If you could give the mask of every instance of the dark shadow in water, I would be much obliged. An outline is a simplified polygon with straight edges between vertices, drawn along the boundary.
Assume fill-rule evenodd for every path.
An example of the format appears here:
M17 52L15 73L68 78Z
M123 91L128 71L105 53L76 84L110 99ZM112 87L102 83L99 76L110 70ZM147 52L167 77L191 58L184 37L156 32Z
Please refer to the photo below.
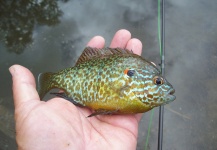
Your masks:
M9 52L13 52L17 54L21 54L24 50L27 44L29 44L33 41L32 37L33 33L33 30L36 25L43 25L52 26L57 24L60 22L59 17L62 16L63 12L58 8L58 0L55 1L51 0L45 0L38 2L40 1L34 0L27 0L15 1L11 0L7 1L3 0L0 0L0 31L4 34L4 38L3 40L5 43L7 47ZM66 2L69 0L62 0L60 1Z

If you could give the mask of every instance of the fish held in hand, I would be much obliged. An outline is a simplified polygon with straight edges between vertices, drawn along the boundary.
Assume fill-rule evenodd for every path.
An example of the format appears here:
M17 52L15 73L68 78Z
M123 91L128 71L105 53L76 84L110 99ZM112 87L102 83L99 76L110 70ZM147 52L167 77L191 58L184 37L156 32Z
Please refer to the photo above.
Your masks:
M176 99L174 95L173 95L175 91L171 84L166 79L160 75L160 72L154 64L146 60L140 56L126 49L116 48L108 48L100 49L87 47L80 56L74 67L68 68L55 73L40 73L38 80L38 90L41 100L48 91L54 88L58 88L65 92L61 93L52 93L58 96L66 99L78 106L87 107L94 110L94 113L88 117L101 114L127 114L142 113L148 111L153 108L170 102Z

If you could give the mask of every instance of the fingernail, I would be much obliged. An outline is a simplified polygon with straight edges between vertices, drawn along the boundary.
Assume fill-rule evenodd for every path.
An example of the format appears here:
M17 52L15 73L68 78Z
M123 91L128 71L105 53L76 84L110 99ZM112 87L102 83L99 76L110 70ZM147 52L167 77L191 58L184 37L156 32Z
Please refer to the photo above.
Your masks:
M15 72L15 67L13 66L12 65L9 69L9 71L11 74L13 76Z

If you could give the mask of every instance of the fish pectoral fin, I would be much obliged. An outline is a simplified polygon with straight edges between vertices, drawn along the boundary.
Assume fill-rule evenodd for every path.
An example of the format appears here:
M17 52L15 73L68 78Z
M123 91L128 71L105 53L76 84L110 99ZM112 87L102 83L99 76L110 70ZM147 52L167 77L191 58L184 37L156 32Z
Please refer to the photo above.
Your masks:
M71 102L75 105L81 107L85 107L83 105L77 102L72 98L68 97L64 92L57 93L53 92L55 93L51 92L53 93L49 93L58 97L59 97L63 98Z
M118 108L117 110L111 110L97 109L99 110L95 110L95 112L86 117L90 117L98 115L110 115L114 114L118 112Z
M127 85L123 87L120 89L120 97L122 97L126 94L124 93L129 93L131 88L131 87Z

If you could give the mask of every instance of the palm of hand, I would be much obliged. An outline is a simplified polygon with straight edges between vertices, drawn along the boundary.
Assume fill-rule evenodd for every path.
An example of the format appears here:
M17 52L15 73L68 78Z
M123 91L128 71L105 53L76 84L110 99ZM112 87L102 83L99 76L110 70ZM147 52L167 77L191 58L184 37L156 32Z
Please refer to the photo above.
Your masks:
M35 82L32 73L27 69L18 65L9 68L13 78L13 91L15 107L16 135L17 144L19 149L53 149L126 149L135 149L137 141L138 124L141 114L133 115L114 115L110 116L106 115L102 116L94 116L89 118L85 118L92 113L91 111L85 108L80 108L75 106L70 102L61 98L54 98L46 102L40 100L37 92L35 88ZM129 32L125 30L119 30L115 35L110 46L111 47L117 47L131 49L137 54L141 54L142 45L140 41L136 39L131 39L131 36ZM105 42L102 37L97 36L92 39L87 46L100 48L104 47Z
M69 102L60 98L54 98L54 99L44 102L37 101L37 103L31 101L27 103L20 108L17 113L22 114L28 114L24 116L20 115L17 119L17 135L20 140L18 144L25 149L37 149L39 142L40 144L39 149L47 149L49 145L49 149L101 149L103 146L103 149L109 148L110 149L135 149L137 139L137 135L138 121L135 115L129 115L121 116L117 115L113 116L97 116L86 118L91 112L88 110L83 108L79 108L75 106Z

